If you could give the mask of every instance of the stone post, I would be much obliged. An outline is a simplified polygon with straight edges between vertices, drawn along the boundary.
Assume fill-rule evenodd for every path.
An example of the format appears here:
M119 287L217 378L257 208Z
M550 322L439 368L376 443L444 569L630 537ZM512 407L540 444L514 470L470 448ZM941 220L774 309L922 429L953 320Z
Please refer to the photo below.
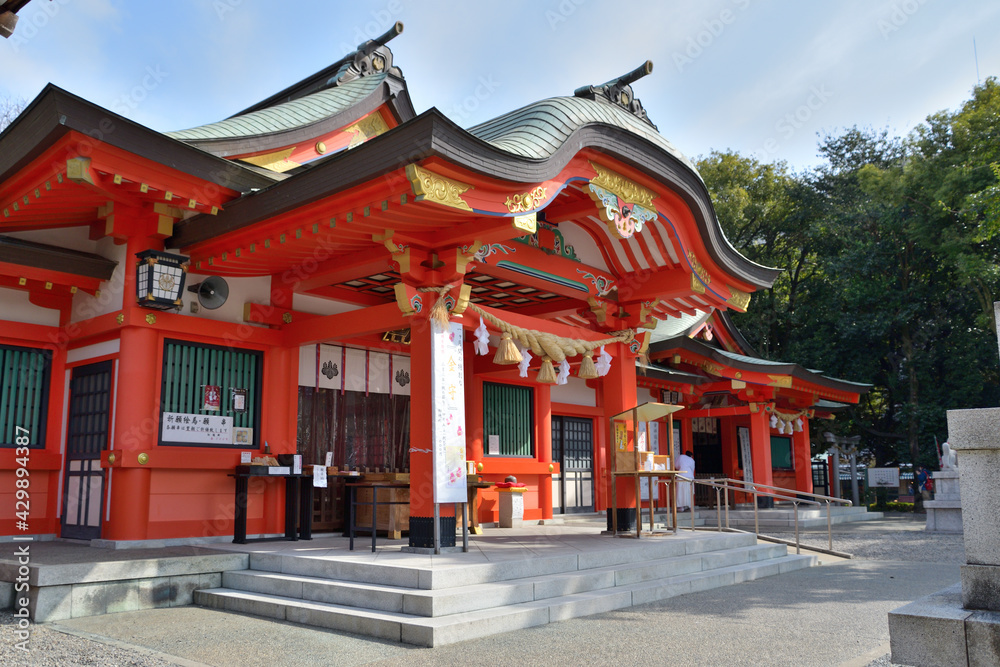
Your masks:
M969 410L952 410L947 412L949 443L959 454L960 491L965 504L962 509L966 562L961 569L963 608L1000 611L1000 481L1000 407Z

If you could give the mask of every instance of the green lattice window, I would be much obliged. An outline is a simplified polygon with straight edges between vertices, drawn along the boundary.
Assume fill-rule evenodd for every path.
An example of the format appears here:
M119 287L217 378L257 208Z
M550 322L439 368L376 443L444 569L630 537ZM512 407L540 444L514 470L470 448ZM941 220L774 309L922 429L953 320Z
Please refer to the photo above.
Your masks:
M45 437L45 428L48 406L49 380L51 364L51 351L0 345L0 446L11 447L16 446L16 438L27 436L29 447L44 447Z
M240 443L243 447L255 448L259 446L260 402L262 383L263 353L255 351L239 350L225 347L172 340L164 342L163 373L161 396L161 410L164 415L185 415L185 419L198 415L230 419L228 425L235 429L253 429L251 439ZM194 446L234 446L223 442L191 442L171 433L168 417L161 418L161 443ZM206 409L206 386L219 388L218 409Z
M497 436L499 440L499 455L511 457L534 457L533 422L533 390L529 387L490 383L483 383L484 421L484 453L490 456L490 436Z
M771 436L770 440L772 469L779 470L794 470L792 450L792 440L790 437L776 436Z

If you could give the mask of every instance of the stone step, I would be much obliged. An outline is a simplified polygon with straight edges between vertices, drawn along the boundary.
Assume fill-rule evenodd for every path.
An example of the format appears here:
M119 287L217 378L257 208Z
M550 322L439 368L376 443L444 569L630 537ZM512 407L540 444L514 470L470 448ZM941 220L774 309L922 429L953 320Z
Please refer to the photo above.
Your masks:
M431 617L467 612L641 582L782 557L787 551L784 545L762 544L724 550L611 566L489 583L431 590L257 571L237 571L224 573L222 584L225 588L367 609Z
M498 561L489 563L430 569L380 562L337 560L296 555L251 553L249 566L251 570L363 583L429 590L488 583L539 576L549 577L562 573L632 563L643 563L654 560L755 545L757 541L753 535L738 533L691 536L690 531L683 539L663 538L647 538L629 548L576 552L564 555Z
M787 556L721 567L707 571L684 574L530 601L434 617L419 616L397 612L371 610L347 606L223 588L195 592L195 603L203 606L255 615L423 646L432 647L646 603L686 593L700 591L791 571L815 564L815 556Z

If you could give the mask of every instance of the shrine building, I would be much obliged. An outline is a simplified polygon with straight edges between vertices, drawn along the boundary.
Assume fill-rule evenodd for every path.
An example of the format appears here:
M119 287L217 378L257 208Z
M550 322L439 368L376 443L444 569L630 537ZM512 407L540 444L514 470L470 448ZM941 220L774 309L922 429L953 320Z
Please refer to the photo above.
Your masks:
M743 478L747 467L758 483L811 492L810 422L858 399L867 387L756 357L726 315L747 310L754 292L768 288L779 273L740 256L722 232L704 183L691 161L659 133L632 89L652 63L608 83L572 82L580 86L464 130L435 108L417 114L387 42L403 28L399 25L333 64L222 121L184 130L160 133L49 84L0 137L0 535L52 536L135 544L153 540L225 539L234 535L234 469L249 456L302 454L302 463L409 480L408 544L426 549L438 528L444 545L455 541L454 497L465 494L466 474L494 484L513 474L524 485L524 519L608 509L612 452L609 418L646 401L682 405L675 415L675 450L660 422L647 426L657 450L694 451L698 474ZM284 485L264 478L249 486L247 533L260 536L284 533ZM344 489L332 482L314 495L313 530L342 528ZM619 527L635 522L635 489L618 483ZM476 518L497 522L498 490L481 488ZM15 504L16 481L30 479L30 511Z

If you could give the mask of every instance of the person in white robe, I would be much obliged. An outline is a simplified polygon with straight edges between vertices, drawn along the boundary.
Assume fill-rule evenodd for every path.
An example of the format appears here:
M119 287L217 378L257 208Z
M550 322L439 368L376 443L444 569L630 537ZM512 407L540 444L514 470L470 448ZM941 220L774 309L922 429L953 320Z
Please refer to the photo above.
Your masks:
M693 453L689 450L680 455L677 460L677 465L678 469L682 474L678 475L676 487L677 489L677 506L679 511L686 511L692 508L693 504L693 482L695 470L695 461L693 457Z

